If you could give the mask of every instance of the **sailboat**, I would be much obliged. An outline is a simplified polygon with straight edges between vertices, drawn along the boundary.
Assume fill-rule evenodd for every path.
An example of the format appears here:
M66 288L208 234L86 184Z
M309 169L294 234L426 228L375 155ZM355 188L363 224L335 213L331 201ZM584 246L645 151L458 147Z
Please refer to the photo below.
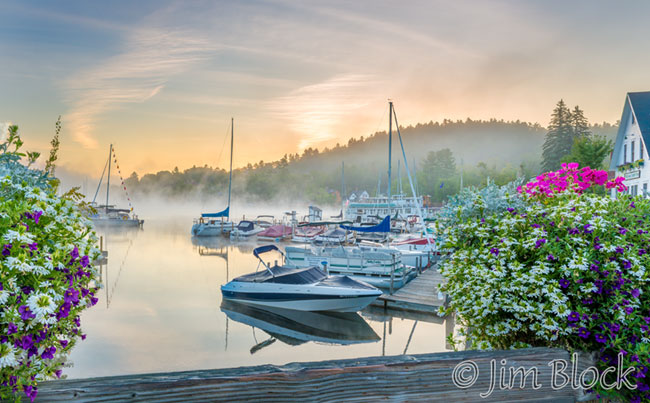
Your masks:
M128 209L124 209L118 208L114 205L109 205L110 187L111 161L115 159L113 145L110 144L108 159L103 171L94 197L91 206L95 209L95 213L89 216L95 225L102 226L137 227L142 227L144 220L139 219L133 212L133 206ZM105 172L108 167L106 190L106 203L103 205L97 205L96 199L102 184ZM127 197L130 206L130 199L127 192ZM126 191L123 180L122 185ZM119 164L117 167L119 172Z
M195 219L191 230L191 234L198 237L217 236L230 233L234 228L234 224L229 218L232 183L232 161L233 153L234 131L234 119L231 117L231 141L229 177L228 198L228 206L223 210L216 213L202 213L198 219Z
M380 194L381 175L378 181L378 188L376 197L362 197L353 199L349 199L344 214L344 218L357 224L377 225L381 218L387 215L391 215L391 222L392 232L402 232L406 226L403 219L417 215L419 211L425 214L423 218L427 218L432 212L425 205L423 197L411 196L405 196L401 191L401 173L397 175L400 177L399 194L391 194L392 172L392 161L393 116L397 124L396 116L394 110L393 103L389 101L388 156L388 172L387 195ZM399 126L397 129L399 135Z

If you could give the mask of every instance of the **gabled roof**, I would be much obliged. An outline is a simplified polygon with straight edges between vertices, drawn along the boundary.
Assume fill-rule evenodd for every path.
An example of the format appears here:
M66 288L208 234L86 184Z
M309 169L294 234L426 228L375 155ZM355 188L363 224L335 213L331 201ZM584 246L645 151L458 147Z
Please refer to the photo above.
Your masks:
M619 127L611 160L609 170L613 171L617 169L616 163L617 159L614 157L621 154L621 150L625 137L625 131L632 112L636 121L639 126L644 143L646 146L650 145L650 91L646 92L631 92L626 95L622 116L620 122Z

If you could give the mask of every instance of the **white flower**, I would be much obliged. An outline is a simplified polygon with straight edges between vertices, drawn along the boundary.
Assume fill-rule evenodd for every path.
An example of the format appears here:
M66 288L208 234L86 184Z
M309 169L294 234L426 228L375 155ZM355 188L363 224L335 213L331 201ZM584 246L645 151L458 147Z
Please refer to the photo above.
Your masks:
M37 316L42 318L47 316L55 312L56 305L53 299L50 295L42 293L38 294L34 293L27 299L27 303L31 312Z
M0 368L13 367L18 365L18 361L15 355L16 351L14 347L9 344L4 343L0 345Z

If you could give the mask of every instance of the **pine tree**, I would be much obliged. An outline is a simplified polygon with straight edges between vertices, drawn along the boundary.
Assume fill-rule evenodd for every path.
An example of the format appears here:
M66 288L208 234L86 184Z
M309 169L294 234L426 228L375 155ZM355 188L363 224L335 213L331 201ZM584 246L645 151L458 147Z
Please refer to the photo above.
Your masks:
M574 134L574 129L572 125L571 113L564 102L560 100L553 111L543 147L542 158L542 168L545 172L560 169L562 157L570 153L573 144Z
M576 105L571 113L571 117L570 117L574 140L585 137L590 137L591 133L589 129L589 124L588 120L584 117L584 112Z

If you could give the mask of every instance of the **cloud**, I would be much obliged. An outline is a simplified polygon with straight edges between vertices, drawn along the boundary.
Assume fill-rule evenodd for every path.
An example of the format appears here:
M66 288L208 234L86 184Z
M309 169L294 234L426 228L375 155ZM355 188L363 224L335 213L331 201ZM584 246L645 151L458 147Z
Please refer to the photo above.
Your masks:
M64 117L76 141L87 148L95 148L98 144L93 134L97 118L102 114L126 104L145 102L160 92L171 77L184 71L194 64L207 58L209 53L216 48L210 42L186 31L148 27L135 29L128 34L125 49L122 53L112 57L93 68L76 74L64 82L64 89L71 108Z
M269 102L268 109L275 116L285 120L291 129L302 136L298 148L303 149L337 137L337 129L348 119L360 110L368 105L368 100L375 98L375 90L379 85L374 76L358 74L338 75L322 82L301 87L291 92L285 96L277 97Z

